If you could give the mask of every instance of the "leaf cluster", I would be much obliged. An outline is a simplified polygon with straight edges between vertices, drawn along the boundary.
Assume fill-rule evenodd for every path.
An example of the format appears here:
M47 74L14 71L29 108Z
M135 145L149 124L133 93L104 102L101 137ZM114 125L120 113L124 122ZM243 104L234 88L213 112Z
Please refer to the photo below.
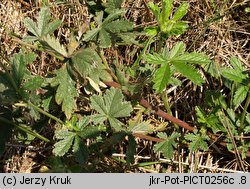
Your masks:
M177 10L176 11L172 17L173 5L173 0L162 0L162 11L158 5L151 2L148 4L154 15L159 25L154 27L152 26L146 28L146 32L150 35L156 35L161 32L162 33L168 36L171 35L179 35L186 31L188 27L188 26L187 22L181 20L187 13L189 6L190 5L186 2L181 3Z
M204 81L200 73L194 68L192 64L196 65L207 64L210 62L209 58L205 55L200 53L194 52L190 52L192 53L185 52L186 46L183 42L178 42L171 50L164 48L161 53L146 54L145 59L148 63L156 65L160 65L160 67L156 70L155 74L155 78L153 80L154 84L153 88L157 91L156 92L160 93L164 90L171 80L171 78L174 74L176 72L180 73L187 78L191 80L194 84L199 85L203 85Z
M107 48L119 41L129 42L128 41L130 40L127 38L128 32L132 31L133 27L133 24L129 21L125 19L121 18L126 12L125 10L121 9L116 9L116 11L112 11L105 19L104 16L104 11L97 12L96 15L95 20L96 26L92 29L87 32L83 39L83 41L90 42L88 41L93 41L97 43L101 48ZM131 34L130 37L132 37Z

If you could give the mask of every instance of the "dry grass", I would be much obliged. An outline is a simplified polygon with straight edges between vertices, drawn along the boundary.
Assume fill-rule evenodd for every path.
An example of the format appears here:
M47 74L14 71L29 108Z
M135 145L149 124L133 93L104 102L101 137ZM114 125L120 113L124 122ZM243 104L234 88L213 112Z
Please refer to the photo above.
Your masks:
M203 52L208 55L218 64L228 64L229 60L232 56L238 57L248 69L250 66L250 23L250 15L244 12L244 8L247 7L248 0L243 1L226 1L190 0L190 10L185 19L190 22L191 29L184 35L178 38L172 38L167 41L166 45L171 47L177 40L183 40L187 45L190 51L196 51ZM150 166L135 168L132 169L120 164L118 160L106 159L98 169L103 171L105 168L105 164L110 165L111 164L118 169L118 172L129 172L133 169L133 172L211 172L215 173L228 172L240 172L234 156L222 156L215 151L210 151L206 153L198 152L192 154L182 149L172 160L162 159L161 155L157 154L152 156L152 142L139 140L138 143L144 147L137 152L136 159L136 163L151 161L157 161L158 163ZM23 37L26 32L23 25L24 18L28 16L34 18L37 14L43 1L13 0L1 0L0 5L0 48L8 57L19 51L21 46L11 35L11 31ZM67 0L66 3L58 4L54 1L50 0L48 4L51 8L53 17L63 20L64 24L62 28L56 33L57 37L63 40L67 39L72 32L79 37L83 35L88 27L90 20L90 16L84 3L79 0ZM5 154L1 157L2 163L2 171L7 172L31 172L36 166L38 167L45 162L46 158L47 152L39 154L40 159L38 161L37 143L34 143L30 146L15 145L16 142L13 138L7 146ZM194 88L190 83L186 82L186 85L180 89L173 88L169 89L170 100L175 110L175 116L182 115L182 119L187 122L194 123L194 107L203 103L203 96L200 95L205 88ZM127 18L134 21L136 27L149 25L153 23L153 17L149 17L148 9L145 5L146 0L135 0L137 1L126 0L123 5L128 8ZM34 74L41 74L45 75L54 69L59 63L54 59L48 58L44 53L40 54L41 59L30 68ZM120 58L120 63L126 65L131 64L135 59L140 48L134 46L130 46L117 52ZM164 107L157 100L157 96L152 95L147 97L153 104ZM124 154L113 154L113 158L124 159ZM113 49L106 50L107 56L112 56ZM164 121L153 116L152 119L159 123ZM246 170L249 170L249 164L245 161ZM217 19L219 13L224 17ZM106 172L112 172L114 168ZM175 5L179 5L178 0ZM132 49L135 53L131 54Z

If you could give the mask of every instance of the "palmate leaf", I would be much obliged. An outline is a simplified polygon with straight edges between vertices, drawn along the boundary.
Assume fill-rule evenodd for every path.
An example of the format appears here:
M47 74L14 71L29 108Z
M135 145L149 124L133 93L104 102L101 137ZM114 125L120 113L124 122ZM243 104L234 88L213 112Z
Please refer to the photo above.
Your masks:
M130 32L133 28L133 24L130 22L124 19L118 19L121 18L126 12L126 11L122 9L116 9L115 11L111 11L109 15L105 18L103 19L104 12L102 11L96 13L95 21L98 26L95 28L91 30L86 33L83 39L83 41L94 41L98 43L101 48L106 48L110 47L113 43L119 39L120 40L124 38L126 38L122 36L123 33ZM123 41L124 43L132 41L130 40L125 40L127 41Z
M77 117L73 116L69 121L67 120L63 126L64 127L55 131L55 138L59 140L59 141L55 143L53 151L54 154L58 156L62 156L66 154L72 147L72 152L73 152L76 158L76 159L79 163L83 163L87 161L89 154L89 150L88 148L83 141L83 139L90 138L94 138L90 135L94 135L91 133L96 132L92 130L94 129L97 130L97 128L93 127L88 127L88 126L90 122L90 117L85 117L82 119L78 121Z
M129 102L123 101L123 96L120 90L118 89L111 88L109 91L108 89L106 93L102 98L101 96L93 95L90 99L92 108L96 110L99 114L93 115L93 119L96 124L101 123L106 120L108 120L110 124L111 127L117 131L120 131L122 128L122 124L117 118L125 117L129 116L131 111L133 110L131 105Z
M153 79L154 83L154 88L158 92L162 92L165 88L169 81L171 84L178 83L179 86L180 84L179 80L174 80L171 76L176 71L180 73L184 76L191 80L194 84L201 85L205 82L204 81L201 76L198 72L192 65L193 64L206 64L210 63L210 62L209 58L205 55L198 53L194 52L190 53L185 52L186 46L183 42L179 42L169 51L167 48L163 49L162 53L157 53L149 54L145 56L146 61L151 64L161 64L161 67L157 70L155 74L155 78ZM164 66L166 65L170 65L168 67ZM168 69L171 68L171 70Z
M173 8L173 0L162 0L162 9L161 11L158 5L151 2L148 4L153 13L157 20L159 27L158 25L159 31L157 32L161 32L160 31L165 35L165 34L170 35L179 35L183 33L188 27L188 25L186 22L182 21L179 21L186 15L189 5L189 4L185 2L181 4L171 19L171 16Z
M104 79L102 80L109 81L110 79L110 75L106 72L105 68L101 63L102 61L96 51L90 48L82 48L80 49L72 55L71 60L72 65L77 73L84 79L88 77L92 79L95 83L99 83L101 81L98 79Z
M168 64L164 64L156 71L155 75L156 75L153 81L154 81L154 85L153 87L156 91L156 92L160 93L164 90L167 85L171 75L170 74L170 66Z
M65 114L68 119L70 118L72 114L76 107L76 99L74 98L78 97L78 93L75 87L75 83L70 76L67 71L66 66L65 66L58 70L56 70L56 77L54 77L52 82L51 83L52 86L58 86L55 97L57 104L62 105L62 110Z
M200 149L206 151L208 150L208 145L206 141L207 140L210 138L206 135L203 135L197 132L197 130L193 133L189 133L185 135L185 139L189 141L191 141L189 148L191 152L193 152Z
M169 136L165 133L164 133L161 132L156 135L160 138L165 140L154 145L154 151L157 152L162 152L164 156L164 157L168 158L172 158L172 157L174 153L174 149L177 145L176 139L181 136L180 135L179 133L173 133L171 134L173 135Z
M186 77L191 80L194 84L201 85L205 82L204 81L201 76L192 65L187 64L183 62L172 62L173 65L176 70L177 71L179 72Z
M225 128L222 126L219 120L217 115L213 112L209 113L209 114L202 111L200 107L196 106L195 108L196 114L198 117L198 119L197 119L199 123L204 124L208 127L212 129L213 131L213 133L222 132L226 132Z
M41 9L37 18L37 23L35 23L32 19L28 18L27 17L24 21L24 24L28 31L38 38L44 37L54 32L59 26L62 22L60 20L56 20L52 22L50 22L51 18L51 15L49 9L46 7L41 8Z
M245 68L244 67L240 61L235 57L234 57L230 59L230 62L233 68L229 68L225 67L221 68L221 72L222 76L230 81L230 83L232 82L236 84L235 87L235 92L233 98L233 104L235 109L237 109L239 106L245 99L248 93L249 89L249 84L250 80ZM231 88L231 86L229 84L227 87Z
M69 150L73 143L75 135L77 135L73 132L71 132L67 130L64 129L56 132L55 133L55 137L58 139L62 139L56 143L55 143L54 147L53 152L56 156L62 156L66 154Z

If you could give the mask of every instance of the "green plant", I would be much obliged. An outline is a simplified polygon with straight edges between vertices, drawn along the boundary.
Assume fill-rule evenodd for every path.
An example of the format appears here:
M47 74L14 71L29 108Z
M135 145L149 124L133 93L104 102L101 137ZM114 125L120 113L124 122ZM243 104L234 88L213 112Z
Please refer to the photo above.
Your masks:
M151 64L160 65L160 66L161 67L156 70L154 80L153 78L154 84L154 88L157 92L161 93L166 87L169 83L170 81L172 85L174 80L175 81L172 77L176 71L180 73L184 76L191 80L194 84L200 85L205 82L204 81L201 76L198 72L192 65L193 64L201 64L206 64L210 62L209 58L205 55L200 53L193 52L191 53L185 52L186 46L183 42L179 42L170 50L166 48L163 49L161 53L157 53L149 54L145 56L146 61Z
M91 106L100 114L93 115L92 118L95 124L99 124L104 122L104 121L108 120L110 127L116 131L118 131L122 130L122 124L117 118L129 116L133 109L130 103L122 101L123 96L121 92L117 89L111 88L111 90L107 91L105 96L101 97L99 96L93 95L90 100L91 102Z
M129 30L130 32L133 28L133 24L127 20L119 18L124 15L127 11L120 9L119 9L109 14L105 19L104 16L104 12L102 11L96 13L95 21L97 25L92 29L87 32L83 39L83 41L94 41L98 43L101 48L107 48L119 41L123 40L124 41L130 41L132 40L127 37ZM131 35L128 37L132 37Z
M174 146L176 149L177 145L176 139L181 136L180 135L179 133L174 133L170 136L166 136L168 135L165 133L160 132L160 133L157 134L158 137L164 140L165 141L159 142L160 143L154 145L154 151L157 152L162 152L165 157L168 158L172 158L172 157L174 153Z
M32 63L36 58L35 53L29 53L21 52L14 55L11 61L11 67L9 68L2 63L0 65L6 72L0 71L0 89L1 93L0 98L1 104L0 102L1 110L0 118L1 126L1 133L5 134L1 139L1 146L4 146L4 144L11 132L13 127L21 131L39 138L46 142L50 140L38 134L34 129L39 129L27 125L31 119L39 120L41 115L37 112L41 110L35 106L40 103L40 96L36 94L36 90L42 87L44 80L41 76L33 76L27 68L26 66ZM23 108L30 114L25 117L26 118L20 119L19 115ZM23 101L26 103L19 103ZM2 148L1 153L3 152ZM13 108L10 107L13 106Z
M227 86L231 89L231 93L232 99L230 103L230 107L236 109L237 109L242 102L247 98L242 114L240 125L240 129L243 130L244 128L244 123L247 109L250 103L250 97L249 88L250 78L248 72L247 74L247 70L243 67L241 62L235 57L232 57L230 61L232 68L222 68L221 73L223 77L230 81L229 85Z
M50 22L51 18L51 15L48 8L45 7L41 8L41 9L37 18L37 23L34 22L31 18L27 18L24 20L24 24L27 29L32 35L28 35L25 39L29 41L41 40L51 34L60 26L62 22L59 20L55 20L52 22Z
M189 134L185 135L185 139L188 141L190 141L190 146L189 148L191 152L193 152L197 150L202 150L207 151L209 147L208 148L207 140L210 138L206 135L208 134L205 132L204 131L205 131L207 131L203 129L203 132L202 133L202 129L199 133L196 129L194 132L195 133L187 133Z
M88 102L91 108L99 113L88 116L82 116L76 113L77 105L77 100L81 100L77 86L80 81L84 81L83 86L86 90L89 85L96 91L102 93L99 84L101 80L107 81L111 79L110 74L106 71L107 65L103 65L102 60L94 49L80 46L80 42L71 35L67 48L61 44L59 39L54 37L53 33L61 23L60 21L49 22L51 18L48 8L42 8L37 19L37 23L33 22L30 18L25 19L25 25L30 33L21 43L26 45L34 49L48 53L58 59L62 64L61 68L53 70L52 76L49 78L39 76L35 76L27 69L27 65L35 61L36 57L34 53L21 53L14 55L12 63L8 62L12 66L9 68L2 64L1 65L6 71L1 73L1 100L6 104L0 104L8 106L15 105L18 111L25 110L30 112L31 117L36 123L44 119L50 118L57 122L57 128L55 131L55 139L58 140L54 145L53 153L57 156L66 157L72 149L75 159L81 164L87 162L90 154L95 153L100 156L112 146L119 143L128 135L127 163L133 163L136 145L133 133L149 131L149 123L139 122L132 122L127 126L119 120L119 118L128 117L133 110L132 106L129 102L123 101L123 96L120 90L112 88L106 91L105 96L92 95ZM23 115L20 113L16 119L4 116L6 111L4 108L0 122L10 126L9 129L3 128L3 132L5 136L1 142L2 153L4 143L7 139L6 137L10 135L12 126L15 126L26 134L31 134L47 142L50 141L22 124L18 125L14 122L19 119L23 119ZM115 20L125 12L118 9L117 13L112 13L105 19L100 27L104 27L106 23L109 29L120 34L124 23L131 26L129 22L125 20ZM83 141L93 139L93 143L87 147ZM109 35L105 29L100 28L99 32ZM46 92L37 94L38 89ZM101 132L109 133L109 137ZM97 154L95 150L101 148L98 152ZM118 23L121 27L115 27ZM108 41L105 37L103 41Z
M225 96L218 91L208 91L205 102L207 106L210 110L205 112L200 109L202 108L196 107L196 113L198 117L197 121L201 124L210 129L212 129L213 133L222 133L226 136L225 140L227 144L228 149L240 152L237 158L242 159L246 158L247 149L249 148L249 142L245 139L245 135L248 135L249 131L249 114L247 111L250 102L249 98L249 75L246 70L242 64L236 57L232 57L230 61L232 68L221 66L219 70L219 74L221 74L222 80L224 84L230 91L230 98L226 99Z
M187 30L188 26L187 22L181 20L187 13L189 5L187 2L183 2L176 11L172 17L171 13L172 15L173 5L173 0L162 0L162 9L161 11L158 5L151 2L148 4L154 15L155 16L158 23L158 26L153 27L153 26L146 28L146 32L150 35L156 36L159 32L162 36L166 35L166 37L170 35L179 35L183 33L183 32Z
M30 17L23 20L28 33L19 43L24 47L9 59L5 57L4 53L0 53L1 57L4 61L0 63L0 154L4 152L4 145L15 129L19 140L30 144L36 137L53 146L53 154L48 161L54 171L94 171L100 162L107 156L122 149L126 154L126 160L121 160L128 167L134 164L134 156L137 152L138 144L135 137L153 141L153 152L161 152L165 158L172 158L175 154L175 149L188 146L190 152L205 151L209 150L208 141L219 133L223 141L227 143L228 151L234 151L239 161L245 158L250 144L246 139L250 131L250 115L247 111L250 102L249 87L249 75L247 70L236 57L230 60L232 68L224 67L215 68L213 63L204 53L187 51L184 42L178 42L171 48L167 48L166 41L171 36L178 36L184 33L188 28L187 22L181 20L187 13L189 4L183 1L174 13L174 0L161 0L162 8L151 2L148 5L157 21L157 25L151 26L135 31L134 24L125 18L126 10L121 8L123 0L109 0L104 3L100 1L87 1L93 15L89 30L83 35L75 37L75 32L70 33L69 37L62 36L57 31L59 26L63 27L63 22L52 18L49 9L45 7L41 8L35 23ZM169 86L182 86L184 80L190 80L194 87L206 85L205 78L209 72L215 80L221 80L223 84L223 90L206 90L204 107L199 106L195 108L196 115L195 128L174 117L172 111L173 110L168 98L167 90ZM139 49L131 64L120 64L117 47L126 44L140 45L144 49ZM30 68L33 64L40 64L39 56L41 52L51 57L51 71L40 75L32 72ZM168 114L159 109L152 106L144 99L145 95L151 98L157 98L157 103L164 105ZM153 112L173 122L175 127L155 117L151 118ZM53 139L48 139L43 136L44 129L50 127ZM181 125L185 124L191 133L185 133L181 131L177 124ZM136 163L135 167L155 164L159 162L148 162L146 163ZM107 48L113 49L115 58L105 57L109 52ZM226 96L229 90L230 101ZM139 105L153 110L152 112ZM122 47L129 50L129 46Z
M149 38L145 43L143 51L137 59L132 66L133 70L138 68L139 64L139 63L145 54L145 53L150 45L157 40L159 40L158 46L158 50L157 51L162 48L163 44L163 40L167 39L169 36L174 35L178 35L182 34L187 30L188 26L187 22L180 20L186 15L189 5L187 2L182 3L175 13L173 17L171 19L171 15L173 10L173 0L162 0L162 9L161 11L158 5L153 3L154 2L149 2L148 6L149 6L157 20L157 25L155 26L151 26L147 27L144 29L146 34L151 37L149 37ZM129 71L134 75L133 71Z

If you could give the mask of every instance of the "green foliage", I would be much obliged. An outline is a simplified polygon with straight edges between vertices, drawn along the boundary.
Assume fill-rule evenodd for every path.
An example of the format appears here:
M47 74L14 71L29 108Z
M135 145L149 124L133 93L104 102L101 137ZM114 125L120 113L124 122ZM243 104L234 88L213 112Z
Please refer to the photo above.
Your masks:
M187 12L189 5L187 2L183 2L176 11L172 17L171 16L173 8L173 0L162 0L162 11L158 5L151 2L148 4L154 15L159 25L160 26L152 27L152 26L147 28L146 31L149 35L155 35L159 33L160 32L167 35L179 35L186 31L188 27L188 26L187 22L183 21L179 21L187 14Z
M189 148L191 152L193 152L201 149L202 150L206 151L208 150L208 146L206 140L210 139L209 138L205 133L199 132L196 130L195 129L194 133L189 133L185 135L185 139L189 141L191 141Z
M70 148L74 140L75 134L74 132L70 132L67 130L61 130L55 133L55 137L60 140L59 142L55 143L55 147L53 151L54 154L58 156L63 156Z
M108 7L104 10L109 13L114 12L119 9L120 9L122 4L124 0L108 0L108 1L105 6Z
M40 42L45 50L48 51L55 53L58 56L62 56L67 57L69 56L64 46L60 44L59 39L57 39L54 37L47 35L48 36L44 37L40 40Z
M93 49L89 48L84 48L80 49L72 55L71 60L71 64L73 68L74 71L78 73L74 75L77 77L79 73L80 77L84 79L88 77L92 77L91 78L94 82L98 84L100 81L100 79L107 81L111 80L110 76L105 69L105 68L102 63L101 59L97 53Z
M126 20L121 18L125 13L126 11L119 9L109 14L105 19L104 17L104 13L103 11L96 13L95 21L97 25L96 28L94 28L88 31L82 40L87 42L90 41L94 41L98 43L101 48L107 48L109 47L116 42L120 40L128 41L126 39L127 32L131 31L133 28L133 24L130 22Z
M217 113L216 111L206 112L205 114L205 112L200 109L202 108L196 107L195 110L196 110L196 114L198 117L197 121L201 124L204 125L209 128L212 129L213 133L217 133L222 131L225 132L226 132L226 130L220 122L219 117L218 119Z
M206 105L208 108L207 112L202 110L198 107L196 107L196 114L198 117L197 121L203 126L212 129L213 133L219 133L226 136L224 140L227 144L228 150L233 151L238 150L236 151L240 151L241 158L245 159L247 150L246 150L249 145L249 142L245 140L243 136L248 134L249 126L250 122L249 119L249 115L245 109L249 106L249 102L244 105L244 109L242 113L235 111L235 107L230 108L231 102L227 102L224 96L219 92L209 91L205 99Z
M75 82L71 79L65 66L58 70L56 72L56 77L54 77L51 83L52 86L58 86L57 89L55 97L57 104L62 104L62 110L65 114L68 119L71 117L73 112L76 108L76 98L78 95L78 93L75 87Z
M56 139L60 140L54 144L54 146L53 153L57 156L62 156L69 152L69 151L72 147L72 151L74 154L76 159L79 163L83 163L87 161L89 156L89 150L83 141L84 139L91 138L95 136L99 133L98 128L95 128L89 127L90 121L89 117L83 117L82 119L78 120L77 119L75 115L70 121L66 121L65 125L60 129L56 130L55 135Z
M35 54L30 52L26 53L22 51L14 55L11 59L11 63L10 72L6 73L7 72L3 73L0 72L0 90L3 94L0 94L0 99L3 99L3 101L6 105L9 104L13 104L19 101L20 100L29 101L33 103L38 104L40 103L39 95L36 94L36 90L42 87L44 80L42 77L32 75L30 71L27 68L28 65L32 63L36 59L36 55ZM39 114L38 112L31 107L29 107L29 112L30 116L34 119L38 119L40 115Z
M18 96L14 87L13 88L13 84L8 77L9 76L5 73L0 71L0 105L6 105L14 103L18 98Z
M12 59L12 74L16 83L17 87L21 87L21 85L25 77L30 75L30 73L27 68L26 66L34 61L36 57L34 53L29 53L25 54L21 52L22 53L15 54Z
M32 19L28 18L24 19L24 24L28 31L32 34L34 34L31 36L29 35L24 38L24 41L33 42L33 41L37 41L42 45L43 49L51 53L59 58L64 57L69 57L71 54L72 49L68 48L69 53L66 50L64 46L60 44L60 41L52 35L55 30L60 26L62 22L60 20L56 20L52 22L50 22L51 18L50 10L46 7L41 8L41 9L37 18L37 23L35 23Z
M249 88L250 78L247 72L246 68L244 68L241 62L235 57L232 57L230 61L232 68L223 67L221 70L221 72L222 76L232 82L231 89L234 94L233 95L233 104L235 109L237 109L241 103L245 100L249 91Z
M177 146L177 144L176 139L181 136L179 133L172 133L171 136L169 136L165 133L160 132L156 135L160 138L165 140L154 145L154 151L157 152L162 152L164 156L164 157L168 158L172 158L172 157L174 154L174 148L178 147Z
M157 70L155 74L155 77L153 81L154 81L154 88L156 91L157 92L162 92L166 87L171 76L170 69L170 65L168 64L164 64L158 69Z
M178 143L188 145L191 152L195 152L199 150L208 151L208 139L207 130L216 134L220 134L222 140L227 143L228 150L237 150L241 153L241 157L245 158L250 144L244 137L250 133L250 115L247 111L250 103L249 82L249 72L236 57L230 60L231 68L224 66L218 66L202 53L186 51L186 46L183 42L179 42L171 49L166 48L165 40L171 35L179 35L186 31L188 27L187 22L181 20L187 13L189 4L183 1L173 13L174 5L172 0L162 0L161 7L151 1L149 5L159 25L142 28L133 28L133 23L125 19L126 10L121 9L123 0L94 1L87 1L93 15L94 21L90 23L90 28L83 37L74 35L77 31L72 31L71 35L54 36L55 31L63 22L59 20L52 20L49 8L45 7L41 8L35 23L31 18L24 19L24 24L29 34L21 42L31 48L46 53L55 58L56 65L51 65L52 71L39 75L34 74L29 70L33 63L40 64L40 59L30 49L26 51L22 49L11 57L9 63L6 57L4 64L0 62L0 154L4 153L4 145L11 135L14 128L18 129L17 138L27 143L37 138L47 142L51 141L38 133L43 132L45 125L55 126L53 155L57 156L51 158L52 164L61 168L51 167L55 171L87 170L86 166L92 165L94 170L103 157L108 156L122 147L126 150L126 163L131 164L135 163L134 156L138 150L135 136L152 134L156 134L163 141L154 144L154 152L162 152L165 158L173 158ZM197 118L195 122L198 129L192 133L188 133L183 137L176 127L165 130L168 123L162 123L157 127L151 123L150 114L140 106L135 106L139 97L145 95L144 90L152 92L151 82L155 91L162 94L168 85L180 86L182 82L176 78L176 73L192 81L194 85L200 86L205 83L204 78L208 72L216 82L219 78L223 85L217 90L204 89L205 101L195 108ZM111 54L102 48L115 47L122 44L132 44L141 46L132 46L135 59L134 65L120 63L120 56L125 55L115 50L114 57L105 57L106 53ZM104 89L106 81L116 81L121 85L121 89L114 88ZM172 113L166 98L162 100L170 116ZM204 76L195 68L200 66L203 68ZM126 101L122 91L131 94ZM72 163L79 162L74 168L68 167ZM144 56L147 64L139 64ZM145 41L145 34L144 30L149 37ZM223 87L228 87L230 95ZM136 38L139 34L143 37ZM172 134L167 134L171 130ZM156 52L152 53L154 48Z
M93 119L95 124L99 124L104 122L104 121L108 120L110 125L115 131L119 131L122 130L122 126L123 124L116 118L128 117L132 111L133 110L131 105L130 102L123 101L123 95L119 89L111 88L109 91L108 89L106 93L102 98L101 96L93 95L90 100L91 100L91 104L92 108L96 110L99 114L96 114L92 116Z
M158 68L155 74L154 83L154 88L157 92L161 92L165 89L168 84L171 77L172 77L174 72L177 72L181 73L184 76L191 80L194 84L201 85L205 82L204 81L201 76L192 65L193 64L207 64L211 61L209 59L206 55L199 53L193 52L191 53L185 52L186 47L184 43L183 42L179 42L170 50L166 49L166 48L160 53L155 53L146 55L145 58L148 63L153 64L160 65L160 68ZM173 72L170 71L170 69L173 65Z
M31 18L27 18L24 20L24 24L27 29L33 36L27 36L27 40L31 40L31 41L39 39L42 39L43 37L47 37L47 35L51 34L59 27L62 22L59 20L55 20L51 22L50 23L51 17L51 15L49 9L46 7L41 8L41 9L37 18L37 23L34 22Z

